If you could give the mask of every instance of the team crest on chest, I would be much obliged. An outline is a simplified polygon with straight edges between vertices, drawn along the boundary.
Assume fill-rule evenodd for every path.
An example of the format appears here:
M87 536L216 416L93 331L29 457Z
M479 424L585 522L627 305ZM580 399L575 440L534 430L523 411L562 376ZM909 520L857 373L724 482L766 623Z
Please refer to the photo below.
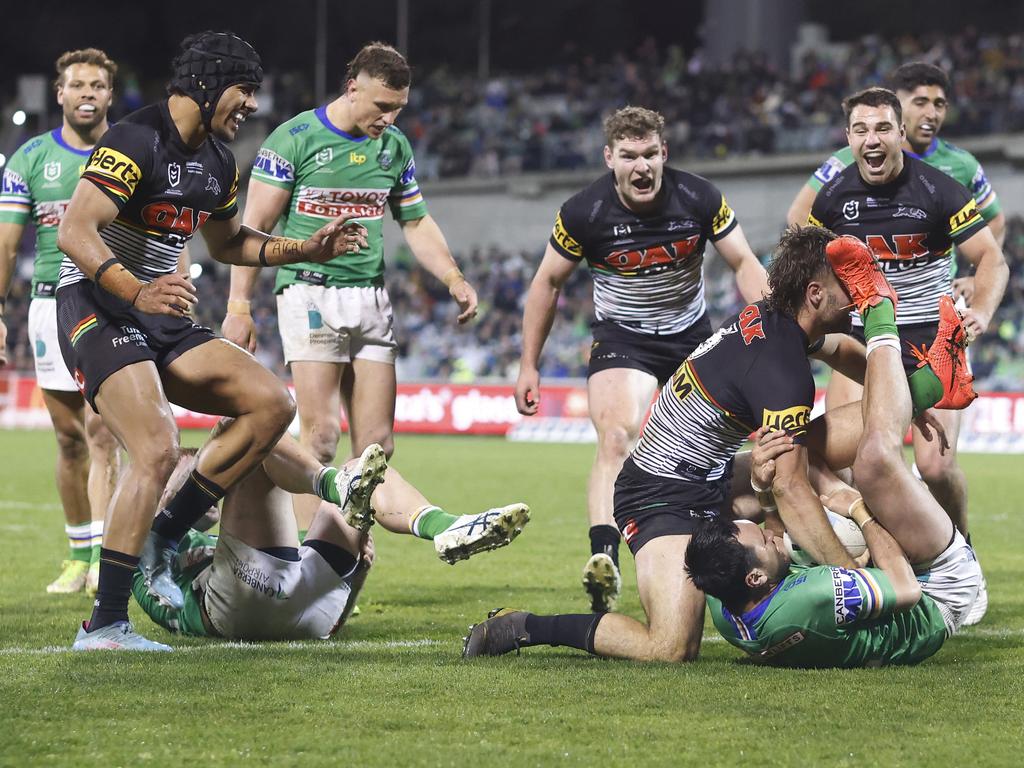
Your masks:
M209 173L206 185L205 190L213 192L214 195L218 197L221 195L221 188L217 179L211 174Z
M319 166L324 166L331 162L333 158L333 148L329 147L318 151L314 159L316 164Z
M386 171L393 165L393 157L390 150L384 149L380 151L377 160L380 168Z
M45 164L43 170L44 177L46 181L54 181L58 179L62 172L62 165L60 161L50 161Z
M844 217L848 220L853 220L859 217L859 201L855 200L852 200L845 203L842 210Z
M181 166L177 163L170 163L167 167L167 171L168 181L171 187L177 187L180 181L181 175Z

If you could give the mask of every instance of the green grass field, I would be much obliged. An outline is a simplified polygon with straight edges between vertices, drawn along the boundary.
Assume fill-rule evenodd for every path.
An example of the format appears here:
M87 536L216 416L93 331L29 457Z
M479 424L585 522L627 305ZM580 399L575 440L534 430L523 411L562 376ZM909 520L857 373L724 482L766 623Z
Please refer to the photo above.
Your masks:
M708 624L701 660L689 665L640 664L596 659L574 650L533 648L518 656L461 661L461 638L468 626L499 605L545 612L586 611L578 574L588 554L583 494L593 447L513 444L492 439L400 437L395 465L436 502L460 513L521 499L532 505L533 520L513 546L452 567L438 561L429 542L377 532L378 560L360 600L362 611L333 642L250 645L174 638L156 627L133 606L133 619L148 636L176 646L173 655L73 654L65 651L90 607L85 595L58 597L43 592L64 554L62 519L52 479L53 436L43 432L4 432L0 442L0 765L26 765L546 765L1019 766L1024 745L1024 599L1018 583L1024 528L1019 501L1024 495L1020 456L966 456L963 461L970 479L972 530L990 586L990 610L982 624L951 639L937 655L917 668L808 672L761 669L738 664L739 653L717 638ZM641 618L630 557L624 549L624 611Z

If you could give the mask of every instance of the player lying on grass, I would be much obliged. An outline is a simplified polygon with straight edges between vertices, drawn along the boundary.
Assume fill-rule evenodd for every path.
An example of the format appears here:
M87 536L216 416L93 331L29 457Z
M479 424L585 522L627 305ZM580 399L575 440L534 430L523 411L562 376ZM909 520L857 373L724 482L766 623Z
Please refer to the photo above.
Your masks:
M686 570L695 585L706 592L715 626L727 640L763 663L800 667L855 667L918 663L935 653L965 620L981 586L981 572L973 551L925 486L914 478L903 457L903 439L911 422L912 398L901 361L899 336L895 323L895 294L865 252L834 266L861 310L868 342L861 430L853 430L857 444L853 467L860 493L835 481L826 498L830 508L859 524L875 565L871 569L824 566L805 568L793 565L778 535L751 524L736 525L719 517L700 525L686 553ZM972 379L963 367L966 330L947 296L941 306L940 333L948 338L957 386L969 392ZM791 442L777 434L766 439L763 446L776 461L794 448Z
M219 537L211 537L191 529L181 542L173 573L175 587L181 591L181 610L165 607L148 592L142 572L135 573L132 592L153 620L174 633L251 640L324 638L337 628L372 559L372 545L366 533L376 518L386 529L433 540L439 558L450 563L508 544L518 535L530 517L526 504L514 504L480 513L456 517L433 505L395 470L387 466L382 448L375 443L340 469L325 467L286 433L265 461L251 474L230 489L224 499ZM314 493L323 499L307 533L300 543L291 494ZM161 501L171 498L193 469L197 457L182 456ZM105 648L134 649L122 627L115 628L101 638ZM212 435L225 428L228 420L222 420ZM171 650L166 644L155 650Z
M778 458L773 486L781 518L801 547L817 561L853 569L856 565L833 531L807 475L812 444L817 455L826 456L832 470L851 465L857 446L848 436L860 434L858 406L846 406L823 416L812 434L808 421L815 390L807 356L813 350L832 366L862 381L865 367L864 347L840 332L849 329L850 295L829 264L847 252L867 253L864 245L853 238L841 238L815 226L786 231L769 268L770 297L749 306L696 349L661 391L636 449L626 462L616 484L616 519L636 560L638 591L648 621L642 622L620 614L539 616L521 611L503 612L472 628L464 648L464 656L495 655L531 645L567 645L600 655L641 660L683 661L695 658L701 642L705 596L683 573L682 564L690 539L700 522L728 513L728 482L731 458L752 432L762 426L785 429L794 439L794 450ZM936 338L928 363L915 372L915 405L919 411L933 406L962 407L971 400L956 389L957 377L951 379L946 327Z

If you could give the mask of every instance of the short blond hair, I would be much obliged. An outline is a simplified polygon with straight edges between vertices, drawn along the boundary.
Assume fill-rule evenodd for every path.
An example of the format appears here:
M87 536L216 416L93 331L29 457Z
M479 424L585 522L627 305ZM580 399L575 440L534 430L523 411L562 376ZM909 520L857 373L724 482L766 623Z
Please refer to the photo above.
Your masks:
M115 62L107 56L105 52L96 48L87 48L64 52L55 63L55 68L57 76L54 82L55 89L62 87L67 69L73 64L88 64L96 66L106 71L109 79L109 84L112 88L118 68Z
M635 106L627 106L617 110L604 121L604 131L607 144L611 148L616 141L624 139L642 139L652 134L656 134L659 138L663 137L665 121L661 114L653 110Z

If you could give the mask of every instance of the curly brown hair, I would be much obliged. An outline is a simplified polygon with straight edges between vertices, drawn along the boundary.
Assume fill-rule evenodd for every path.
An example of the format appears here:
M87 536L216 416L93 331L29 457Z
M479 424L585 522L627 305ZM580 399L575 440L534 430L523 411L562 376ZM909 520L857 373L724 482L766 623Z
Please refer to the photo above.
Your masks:
M775 249L767 270L770 293L766 298L766 307L795 318L803 303L807 286L812 280L824 278L831 270L826 258L825 250L828 243L837 237L832 231L814 226L792 226L785 231Z
M652 134L662 137L664 133L665 120L661 114L655 111L641 107L627 106L617 110L604 121L604 130L607 146L612 147L617 140L627 139L642 139Z
M64 80L68 67L74 64L90 64L105 70L108 75L109 85L113 87L118 68L116 63L102 50L94 48L65 51L55 62L55 68L57 76L53 84L55 89L61 88L64 84Z
M392 46L382 42L377 41L366 44L347 65L346 82L354 79L363 71L372 78L381 80L390 90L401 90L411 85L411 70L404 56Z

